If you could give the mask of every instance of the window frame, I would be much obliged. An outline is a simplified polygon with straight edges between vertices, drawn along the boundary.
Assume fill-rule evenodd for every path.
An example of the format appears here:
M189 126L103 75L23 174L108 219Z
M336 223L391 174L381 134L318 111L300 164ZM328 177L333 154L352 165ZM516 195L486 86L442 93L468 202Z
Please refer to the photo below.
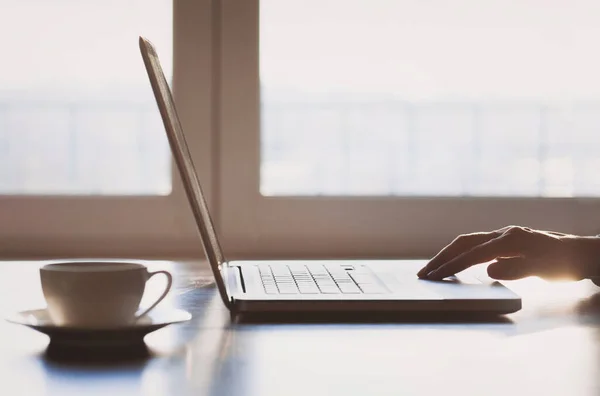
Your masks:
M194 161L227 258L363 257L421 257L433 254L458 234L516 224L586 235L600 234L600 200L591 198L522 198L342 197L262 197L259 191L260 134L259 29L259 0L229 1L195 0L173 0L173 93ZM176 167L172 164L172 193L167 196L46 196L0 195L0 254L6 257L177 257L204 256ZM140 57L140 74L145 72Z
M130 257L194 256L202 253L187 200L175 167L172 161L172 193L166 196L118 196L0 195L0 253L5 257L48 257L95 256ZM173 92L199 174L205 186L208 204L212 205L214 151L212 147L213 138L211 109L212 93L212 27L211 1L173 0ZM131 37L132 50L137 50L137 37ZM139 72L146 74L140 54Z
M260 195L260 107L259 54L259 0L227 1L218 4L219 46L218 102L215 103L218 120L216 128L219 141L219 164L217 168L219 205L219 229L223 239L224 250L228 258L247 257L263 258L286 257L424 257L433 254L459 234L499 228L506 225L515 224L576 234L593 235L600 233L600 199L584 198L444 197L368 197L352 196L302 197L264 196Z

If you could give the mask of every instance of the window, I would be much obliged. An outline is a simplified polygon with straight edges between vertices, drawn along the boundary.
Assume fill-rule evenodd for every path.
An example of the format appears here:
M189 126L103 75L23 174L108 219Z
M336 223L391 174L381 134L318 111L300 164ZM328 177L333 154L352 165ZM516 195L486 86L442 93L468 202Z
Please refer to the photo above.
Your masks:
M600 234L600 153L600 77L600 58L594 52L600 8L592 0L560 1L549 8L540 0L510 3L500 1L326 0L256 0L219 2L180 0L77 2L69 0L1 0L0 39L4 53L0 85L0 238L4 255L184 255L201 253L189 207L172 161L137 45L139 34L154 42L170 79L178 109L227 257L405 257L431 255L458 233L517 224L584 234Z
M70 0L0 0L0 44L4 55L0 67L0 234L3 255L112 255L157 255L198 251L188 207L172 165L171 156L160 117L138 47L138 35L148 37L156 46L180 106L181 117L187 128L196 132L189 138L209 192L211 182L210 151L197 141L209 141L210 53L211 29L209 4L182 0L165 0L81 2Z
M171 190L171 174L169 150L146 76L141 72L139 55L136 51L135 32L146 32L163 51L167 73L172 74L172 2L163 0L138 2L137 7L124 7L120 1L78 2L67 0L39 1L21 1L3 0L4 11L0 17L0 45L5 53L0 80L1 165L0 193L9 194L114 195L168 195Z
M599 196L600 180L597 170L599 154L589 147L599 147L600 95L597 70L598 58L593 51L596 28L591 15L599 15L594 2L580 2L582 7L545 7L543 2L518 3L457 1L376 1L372 2L331 0L315 2L262 0L260 4L261 158L261 192L265 195L336 195L459 196L479 195L542 196Z
M600 159L600 64L594 50L600 7L593 1L560 2L550 7L538 0L508 4L501 1L479 2L468 0L419 2L410 0L343 1L265 0L222 5L222 101L220 129L222 147L221 224L231 249L241 254L340 255L378 256L431 254L458 233L517 223L586 234L598 232L600 178L597 171Z

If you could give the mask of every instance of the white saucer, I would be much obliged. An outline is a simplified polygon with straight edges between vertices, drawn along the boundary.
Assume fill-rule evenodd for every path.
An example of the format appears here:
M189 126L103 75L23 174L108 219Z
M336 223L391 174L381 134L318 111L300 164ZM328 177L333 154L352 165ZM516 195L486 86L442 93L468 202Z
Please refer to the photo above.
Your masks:
M89 347L129 345L142 343L145 336L150 333L168 325L189 321L192 316L189 312L177 309L165 309L153 311L132 324L119 327L97 329L55 325L50 318L47 309L36 309L19 312L5 319L9 322L29 327L49 336L52 343L67 344L73 346L82 346Z

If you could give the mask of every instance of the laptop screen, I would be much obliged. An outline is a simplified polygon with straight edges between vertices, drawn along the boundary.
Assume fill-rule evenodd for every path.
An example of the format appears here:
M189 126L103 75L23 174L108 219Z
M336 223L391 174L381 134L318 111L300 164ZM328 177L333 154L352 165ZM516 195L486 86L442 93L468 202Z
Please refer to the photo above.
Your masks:
M222 298L226 306L230 305L228 294L221 272L221 267L225 260L220 247L196 171L183 132L169 86L164 75L158 56L152 44L141 36L139 42L141 52L157 103L161 114L173 155L183 182L184 188L191 206L207 258L212 269Z

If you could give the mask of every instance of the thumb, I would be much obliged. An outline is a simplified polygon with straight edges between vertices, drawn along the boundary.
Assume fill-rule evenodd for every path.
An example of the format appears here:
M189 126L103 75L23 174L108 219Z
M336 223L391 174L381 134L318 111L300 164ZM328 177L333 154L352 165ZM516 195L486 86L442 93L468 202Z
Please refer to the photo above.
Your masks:
M499 258L493 263L488 266L487 271L489 276L494 279L501 280L514 280L533 275L535 275L535 268L533 268L532 263L523 257L512 257L510 258Z

